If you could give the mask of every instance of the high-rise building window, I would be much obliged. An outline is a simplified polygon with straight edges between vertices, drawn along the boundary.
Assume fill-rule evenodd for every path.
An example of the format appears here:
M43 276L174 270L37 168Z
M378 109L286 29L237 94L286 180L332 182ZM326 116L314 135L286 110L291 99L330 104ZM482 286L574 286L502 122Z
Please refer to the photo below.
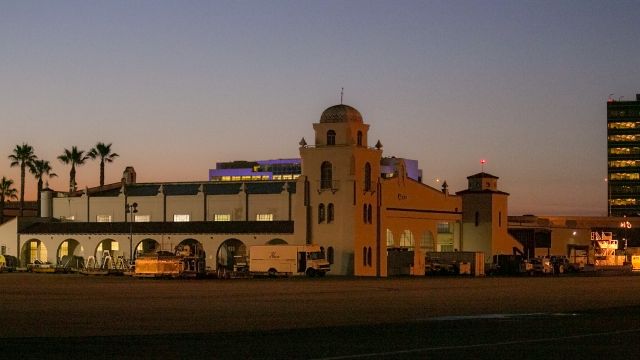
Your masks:
M327 145L335 145L336 141L336 132L333 130L328 130L327 133Z

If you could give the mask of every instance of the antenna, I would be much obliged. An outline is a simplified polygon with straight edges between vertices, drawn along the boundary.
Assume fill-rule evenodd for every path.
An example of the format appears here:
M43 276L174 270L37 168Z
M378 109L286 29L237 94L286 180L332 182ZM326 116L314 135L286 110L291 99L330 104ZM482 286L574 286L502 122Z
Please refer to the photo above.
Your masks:
M483 173L484 171L484 165L485 165L487 161L484 159L483 158L480 162L481 164L481 169Z
M341 106L343 103L343 97L344 91L344 87L341 88L340 101Z

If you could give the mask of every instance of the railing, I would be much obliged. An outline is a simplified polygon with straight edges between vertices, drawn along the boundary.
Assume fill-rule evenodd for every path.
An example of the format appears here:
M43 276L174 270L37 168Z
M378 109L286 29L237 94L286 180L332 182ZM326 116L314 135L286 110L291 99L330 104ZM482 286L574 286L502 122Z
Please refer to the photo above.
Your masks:
M318 193L322 192L323 191L331 191L335 193L339 188L339 180L316 180L317 190L318 188Z

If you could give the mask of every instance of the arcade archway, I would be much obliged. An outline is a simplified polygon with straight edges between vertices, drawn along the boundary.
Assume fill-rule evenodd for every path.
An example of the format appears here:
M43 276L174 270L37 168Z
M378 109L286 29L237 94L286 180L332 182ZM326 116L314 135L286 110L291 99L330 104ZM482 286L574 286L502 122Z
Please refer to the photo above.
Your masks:
M26 266L28 264L32 264L38 261L45 263L48 261L48 252L46 247L42 241L36 239L32 239L25 242L22 246L20 260L22 266Z
M224 241L218 249L216 259L217 259L216 268L218 270L222 269L228 271L235 271L242 270L238 268L247 267L247 258L248 254L246 245L241 241L237 239L229 239Z
M141 241L136 245L135 250L133 255L134 259L142 255L154 253L160 250L160 243L153 239L148 238Z

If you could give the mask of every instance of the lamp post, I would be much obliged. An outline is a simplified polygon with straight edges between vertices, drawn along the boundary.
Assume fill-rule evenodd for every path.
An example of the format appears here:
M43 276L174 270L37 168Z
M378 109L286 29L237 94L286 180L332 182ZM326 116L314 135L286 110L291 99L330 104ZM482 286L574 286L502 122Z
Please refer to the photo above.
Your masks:
M138 204L135 202L131 204L126 203L125 206L125 221L126 219L126 214L129 214L130 220L130 239L129 237L130 243L130 262L134 261L133 260L133 251L132 242L133 230L134 214L138 212L137 208Z

